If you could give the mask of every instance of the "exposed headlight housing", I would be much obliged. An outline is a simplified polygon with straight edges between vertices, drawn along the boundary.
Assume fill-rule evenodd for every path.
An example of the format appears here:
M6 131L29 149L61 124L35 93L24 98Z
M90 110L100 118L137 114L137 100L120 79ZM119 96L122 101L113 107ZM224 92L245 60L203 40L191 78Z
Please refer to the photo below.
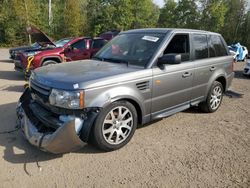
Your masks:
M82 91L65 91L56 89L52 89L51 93L49 97L49 101L51 105L64 108L71 109L82 109L84 106L84 92Z

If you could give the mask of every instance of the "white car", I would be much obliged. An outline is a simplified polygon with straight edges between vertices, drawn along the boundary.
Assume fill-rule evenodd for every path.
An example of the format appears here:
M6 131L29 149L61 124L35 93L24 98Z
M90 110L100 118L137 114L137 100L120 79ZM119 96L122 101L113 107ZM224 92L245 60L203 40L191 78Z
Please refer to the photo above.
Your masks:
M245 75L250 75L250 60L248 60L244 68L243 73Z
M245 57L245 61L247 59L248 55L248 51L247 47L243 46L242 45L243 51L243 57Z

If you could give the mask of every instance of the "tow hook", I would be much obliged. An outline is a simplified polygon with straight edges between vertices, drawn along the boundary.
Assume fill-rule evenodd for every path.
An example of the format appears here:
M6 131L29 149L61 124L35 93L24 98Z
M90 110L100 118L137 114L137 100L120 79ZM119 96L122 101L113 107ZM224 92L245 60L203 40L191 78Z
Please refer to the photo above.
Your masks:
M25 79L26 83L24 85L25 90L27 87L29 87L28 78L29 80L29 75L28 75L30 70L30 66L34 58L34 56L29 56L27 59L28 62L25 70Z

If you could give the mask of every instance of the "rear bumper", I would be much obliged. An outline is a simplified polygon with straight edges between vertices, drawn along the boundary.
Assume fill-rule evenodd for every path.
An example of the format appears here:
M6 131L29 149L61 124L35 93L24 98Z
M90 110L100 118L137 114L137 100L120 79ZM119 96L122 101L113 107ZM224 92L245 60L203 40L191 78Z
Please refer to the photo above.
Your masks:
M69 118L67 121L61 122L60 126L54 130L50 129L48 131L44 131L43 127L47 127L43 123L40 118L36 118L36 116L32 110L29 106L31 105L27 102L27 98L30 94L26 90L23 95L20 99L20 101L17 106L17 110L18 122L23 132L26 139L33 145L44 151L46 151L57 154L58 153L64 153L72 151L79 149L85 145L85 141L84 143L77 132L76 128L79 123L78 118ZM48 120L49 119L48 114L41 112L40 111L39 116L41 116ZM83 119L80 123L83 125L84 121Z

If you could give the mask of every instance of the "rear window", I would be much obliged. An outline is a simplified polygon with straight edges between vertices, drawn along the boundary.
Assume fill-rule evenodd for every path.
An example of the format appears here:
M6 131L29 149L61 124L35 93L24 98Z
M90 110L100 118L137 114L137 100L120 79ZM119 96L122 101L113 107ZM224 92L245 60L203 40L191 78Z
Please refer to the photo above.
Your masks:
M197 59L201 59L208 58L208 49L207 36L202 34L194 34L193 36L193 40L194 54L194 58Z
M227 50L225 46L222 41L221 37L217 35L213 35L209 37L210 39L209 51L210 57L219 57L228 55L227 52Z

